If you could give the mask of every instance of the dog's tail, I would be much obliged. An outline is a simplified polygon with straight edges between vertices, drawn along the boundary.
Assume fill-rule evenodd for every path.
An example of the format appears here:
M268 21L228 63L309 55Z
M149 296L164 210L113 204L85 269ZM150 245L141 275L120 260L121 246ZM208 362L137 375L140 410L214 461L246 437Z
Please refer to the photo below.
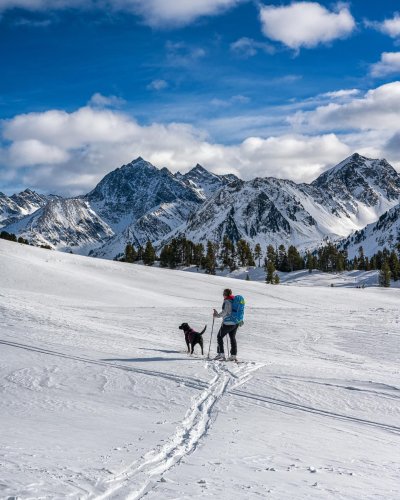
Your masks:
M207 326L206 324L204 328L201 332L199 332L201 336L206 330Z

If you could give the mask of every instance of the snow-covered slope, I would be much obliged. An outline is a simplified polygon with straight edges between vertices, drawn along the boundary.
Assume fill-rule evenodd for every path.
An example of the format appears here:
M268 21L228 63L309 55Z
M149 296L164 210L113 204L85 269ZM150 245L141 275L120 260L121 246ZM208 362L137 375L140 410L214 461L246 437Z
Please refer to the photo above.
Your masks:
M52 199L56 197L41 195L27 188L25 191L13 195L9 197L0 192L0 227L4 227L19 220L24 217L34 212L48 203Z
M49 251L0 240L0 436L1 498L140 499L232 499L269 498L306 500L312 498L399 499L400 425L399 345L399 290L275 286L112 262ZM220 305L222 288L233 287L247 299L245 325L238 332L239 364L220 364L205 360L185 355L182 333L176 326L187 320L195 329L209 323L204 338L207 353L210 336L212 308ZM216 323L210 353L215 355Z
M88 252L94 246L98 246L99 242L108 239L114 234L110 227L93 211L84 199L53 199L42 208L13 224L7 226L8 231L21 236L38 245L49 245L57 249L77 253Z
M370 159L356 153L319 177L311 185L318 188L324 196L323 200L327 197L336 202L338 206L337 211L350 218L355 227L359 229L372 222L389 209L400 202L400 175L386 160Z
M362 246L366 256L371 256L380 250L384 249L393 250L399 248L400 242L400 203L386 212L375 222L368 225L363 229L356 232L341 242L340 246L348 251L349 256L353 257L358 254L359 247Z

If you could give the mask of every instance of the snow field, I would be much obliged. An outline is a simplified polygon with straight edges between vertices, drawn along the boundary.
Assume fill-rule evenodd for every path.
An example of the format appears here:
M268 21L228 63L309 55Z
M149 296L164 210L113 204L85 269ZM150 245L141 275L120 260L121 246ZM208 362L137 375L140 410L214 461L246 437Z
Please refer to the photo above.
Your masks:
M266 498L394 498L400 497L398 482L400 469L399 290L281 286L144 267L75 256L0 241L0 418L0 497L43 498ZM222 290L227 286L247 297L246 324L238 333L240 364L208 362L198 355L188 358L179 324L184 320L199 329L208 322L204 343L208 352L212 308L221 306ZM212 349L215 353L216 324Z

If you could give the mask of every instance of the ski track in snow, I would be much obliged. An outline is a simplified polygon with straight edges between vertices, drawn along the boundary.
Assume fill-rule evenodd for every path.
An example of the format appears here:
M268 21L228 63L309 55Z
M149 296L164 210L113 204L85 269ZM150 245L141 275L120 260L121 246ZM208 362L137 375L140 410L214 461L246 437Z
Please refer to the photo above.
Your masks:
M139 500L155 487L165 472L178 464L186 456L194 452L208 432L217 415L216 405L227 392L235 389L249 380L252 372L262 367L262 364L250 363L239 364L229 367L222 363L207 362L207 367L216 374L204 391L194 399L183 420L166 444L148 452L141 459L134 462L127 468L106 481L102 481L96 484L93 492L87 498L101 500L111 498L117 498L133 500Z
M43 348L0 339L0 344L36 352L47 355L60 357L80 362L110 367L121 370L138 373L149 376L163 378L198 389L202 389L208 385L206 383L196 378L184 376L175 376L169 373L152 370L149 370L131 367L117 363L109 362L102 360L97 360L68 354Z
M250 400L254 400L258 403L265 403L269 405L273 405L315 414L322 416L325 416L344 421L348 421L353 423L365 425L391 432L400 435L400 426L396 426L378 422L368 420L342 414L318 408L316 408L270 397L245 391L234 390L231 394L242 397Z

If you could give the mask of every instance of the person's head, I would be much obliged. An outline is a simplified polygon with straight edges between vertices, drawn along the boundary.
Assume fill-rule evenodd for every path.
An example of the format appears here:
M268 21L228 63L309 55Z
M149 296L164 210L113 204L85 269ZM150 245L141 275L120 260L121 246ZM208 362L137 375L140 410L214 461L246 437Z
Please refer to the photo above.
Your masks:
M228 289L224 289L223 294L223 295L225 298L231 296L232 294L232 290L227 288Z

